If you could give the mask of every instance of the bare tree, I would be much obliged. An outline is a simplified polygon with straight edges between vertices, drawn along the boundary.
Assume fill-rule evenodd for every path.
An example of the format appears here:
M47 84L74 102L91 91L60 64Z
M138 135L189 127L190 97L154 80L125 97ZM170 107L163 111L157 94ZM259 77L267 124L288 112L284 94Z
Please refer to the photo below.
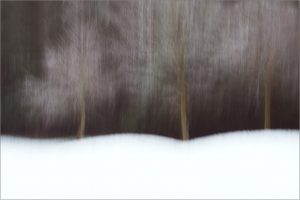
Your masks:
M97 37L96 23L92 16L90 5L83 2L68 2L63 4L65 12L62 17L66 25L64 28L64 33L67 37L60 41L59 45L56 46L51 44L45 45L44 54L45 76L44 80L40 80L30 76L26 76L24 87L25 102L31 107L30 112L33 117L37 112L41 113L42 119L46 126L50 126L68 117L72 117L72 115L79 116L79 119L73 119L79 122L79 125L76 136L80 138L85 136L86 116L86 103L87 99L94 99L89 104L94 103L106 97L110 91L110 86L104 86L107 81L107 77L102 76L100 72L102 54L101 53L101 47L98 42Z

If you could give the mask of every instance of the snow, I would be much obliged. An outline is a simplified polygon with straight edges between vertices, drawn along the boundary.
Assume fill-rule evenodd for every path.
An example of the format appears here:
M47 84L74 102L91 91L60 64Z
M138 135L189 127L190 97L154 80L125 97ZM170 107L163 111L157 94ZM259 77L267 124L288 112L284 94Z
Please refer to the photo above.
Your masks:
M57 198L64 199L120 198L124 199L159 198L180 199L193 198L218 199L222 198L237 199L245 198L252 199L299 199L299 130L268 130L266 131L245 131L222 134L191 140L186 142L158 136L139 134L120 134L116 135L88 137L80 140L74 139L50 139L46 140L30 139L1 135L1 198L6 199L53 199Z

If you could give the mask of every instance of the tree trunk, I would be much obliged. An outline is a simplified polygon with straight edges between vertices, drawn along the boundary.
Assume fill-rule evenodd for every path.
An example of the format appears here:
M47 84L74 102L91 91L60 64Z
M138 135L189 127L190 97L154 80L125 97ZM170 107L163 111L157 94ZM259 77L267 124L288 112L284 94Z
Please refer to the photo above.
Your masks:
M271 120L270 115L271 109L270 111L271 103L271 81L272 65L273 55L272 50L271 48L269 55L268 63L267 64L265 68L264 79L264 128L266 129L270 129L271 127Z
M176 18L175 16L176 21L175 26L177 26L175 30L176 30L176 36L177 34L176 41L176 49L177 53L176 54L178 65L178 79L179 87L180 113L181 129L182 139L184 140L188 140L189 138L188 121L187 112L186 91L185 75L184 50L184 32L182 22L180 17L183 17L180 15L181 7L181 2L175 2L179 4L178 6L177 4L175 10L176 14Z
M85 48L87 43L84 31L85 31L85 29L83 25L84 21L84 17L82 12L77 13L80 15L79 21L80 31L80 39L79 43L80 55L80 62L79 60L80 66L79 65L81 84L80 103L80 123L77 135L79 139L80 138L83 138L85 134L86 110L85 112L85 100L86 86L85 73L85 69L84 65L86 64L85 60L86 54L87 49ZM77 6L83 6L81 4Z

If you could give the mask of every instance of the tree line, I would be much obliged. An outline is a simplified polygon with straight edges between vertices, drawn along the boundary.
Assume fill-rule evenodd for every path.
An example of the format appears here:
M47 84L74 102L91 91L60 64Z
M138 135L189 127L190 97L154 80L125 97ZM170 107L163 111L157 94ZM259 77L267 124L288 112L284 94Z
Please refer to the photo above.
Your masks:
M163 1L143 0L145 1L55 2L1 2L1 129L2 133L42 137L71 136L83 137L87 135L104 134L123 132L152 133L178 138L187 139L219 132L236 130L270 128L284 128L299 129L299 31L299 1L293 1L180 1Z

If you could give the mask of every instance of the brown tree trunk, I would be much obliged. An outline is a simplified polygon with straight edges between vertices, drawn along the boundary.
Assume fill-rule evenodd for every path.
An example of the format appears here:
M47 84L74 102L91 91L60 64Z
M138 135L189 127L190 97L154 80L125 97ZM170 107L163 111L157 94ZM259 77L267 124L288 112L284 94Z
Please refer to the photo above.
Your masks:
M187 111L187 104L185 74L184 51L184 32L180 14L182 3L181 1L176 1L175 14L176 23L174 23L175 27L176 35L176 39L175 43L177 44L175 48L176 48L176 56L178 67L178 75L179 91L180 111L181 131L182 139L184 140L188 140L189 138L188 122Z
M86 39L84 31L85 31L83 24L84 22L84 18L83 13L78 13L80 16L79 22L80 30L80 39L79 43L80 53L80 74L81 84L80 103L80 122L78 131L77 136L79 138L83 138L85 134L85 127L86 117L85 102L86 85L85 74L85 69L84 65L86 64L85 60L85 56L87 49L85 48L86 46ZM77 6L83 6L81 4Z
M266 129L270 129L271 127L271 108L270 110L271 104L271 83L272 71L272 67L273 53L271 48L269 55L268 63L267 64L265 68L264 79L264 128Z

